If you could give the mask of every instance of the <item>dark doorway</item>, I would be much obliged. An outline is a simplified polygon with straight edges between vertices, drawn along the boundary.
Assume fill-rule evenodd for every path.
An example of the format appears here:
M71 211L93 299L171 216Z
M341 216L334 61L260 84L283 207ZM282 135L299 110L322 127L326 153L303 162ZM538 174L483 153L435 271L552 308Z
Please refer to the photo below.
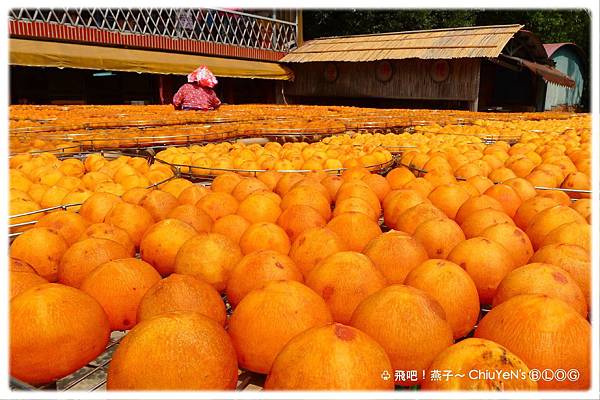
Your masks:
M518 70L511 69L488 61L482 61L481 68L479 98L479 110L482 111L499 109L509 111L536 111L537 105L537 94L539 81L535 75L529 70L525 68Z
M92 70L10 66L10 104L95 104L99 105L136 103L141 104L158 104L158 76L151 74L142 74L126 72L113 72Z

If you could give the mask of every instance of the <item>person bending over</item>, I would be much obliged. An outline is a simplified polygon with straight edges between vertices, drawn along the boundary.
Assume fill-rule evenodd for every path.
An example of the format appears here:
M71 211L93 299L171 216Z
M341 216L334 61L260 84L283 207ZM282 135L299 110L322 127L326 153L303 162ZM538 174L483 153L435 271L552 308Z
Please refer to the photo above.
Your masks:
M220 100L213 89L218 82L216 78L208 68L201 66L187 76L188 82L181 86L173 98L172 104L176 110L200 110L205 111L218 109L221 104Z

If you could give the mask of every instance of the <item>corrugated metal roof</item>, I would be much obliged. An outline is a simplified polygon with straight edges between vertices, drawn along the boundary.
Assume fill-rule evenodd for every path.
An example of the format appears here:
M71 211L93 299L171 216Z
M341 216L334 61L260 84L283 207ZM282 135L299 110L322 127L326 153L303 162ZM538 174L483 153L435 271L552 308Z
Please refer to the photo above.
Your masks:
M545 49L548 56L549 57L551 57L554 52L563 46L573 44L571 43L553 43L551 44L543 44L544 49Z
M564 73L555 68L545 65L533 62L521 58L502 55L503 58L512 60L523 66L524 66L533 72L541 76L545 81L557 84L557 85L571 88L575 87L576 82Z
M514 25L501 25L442 29L423 31L398 32L372 35L360 35L340 37L321 38L308 41L284 57L280 62L298 63L309 62L359 62L389 59L406 59L410 58L431 59L476 58L497 57L508 42L524 26L516 24Z
M585 60L585 54L581 48L577 44L569 42L564 42L566 43L562 43L542 44L549 58L552 58L553 54L560 49L564 47L568 47L577 53L582 60Z

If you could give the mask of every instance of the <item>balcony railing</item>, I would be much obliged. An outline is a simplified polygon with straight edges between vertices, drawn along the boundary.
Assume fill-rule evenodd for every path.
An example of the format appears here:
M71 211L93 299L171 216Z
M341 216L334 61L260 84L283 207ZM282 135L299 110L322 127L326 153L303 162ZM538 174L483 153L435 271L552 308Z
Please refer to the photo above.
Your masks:
M102 29L125 34L135 34L165 36L171 38L193 40L225 44L241 47L282 52L288 52L297 46L297 23L273 19L231 10L210 8L198 9L155 8L135 9L89 9L81 8L58 9L10 9L9 20L54 23L78 27Z

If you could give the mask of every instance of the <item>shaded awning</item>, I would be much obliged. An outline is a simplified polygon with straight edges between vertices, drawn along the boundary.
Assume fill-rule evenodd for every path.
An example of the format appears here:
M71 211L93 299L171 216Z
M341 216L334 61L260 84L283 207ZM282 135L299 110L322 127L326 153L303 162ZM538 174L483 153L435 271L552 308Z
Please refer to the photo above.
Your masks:
M9 59L9 65L89 69L97 70L184 75L189 73L200 65L206 65L217 76L221 77L289 80L293 79L293 73L287 68L276 63L183 54L85 45L68 43L15 39L9 39L10 52Z
M555 68L545 65L529 61L518 57L514 57L505 55L500 55L504 58L513 61L519 65L523 66L527 68L533 72L539 75L548 82L554 83L558 85L567 87L571 88L575 87L576 82L567 75Z

